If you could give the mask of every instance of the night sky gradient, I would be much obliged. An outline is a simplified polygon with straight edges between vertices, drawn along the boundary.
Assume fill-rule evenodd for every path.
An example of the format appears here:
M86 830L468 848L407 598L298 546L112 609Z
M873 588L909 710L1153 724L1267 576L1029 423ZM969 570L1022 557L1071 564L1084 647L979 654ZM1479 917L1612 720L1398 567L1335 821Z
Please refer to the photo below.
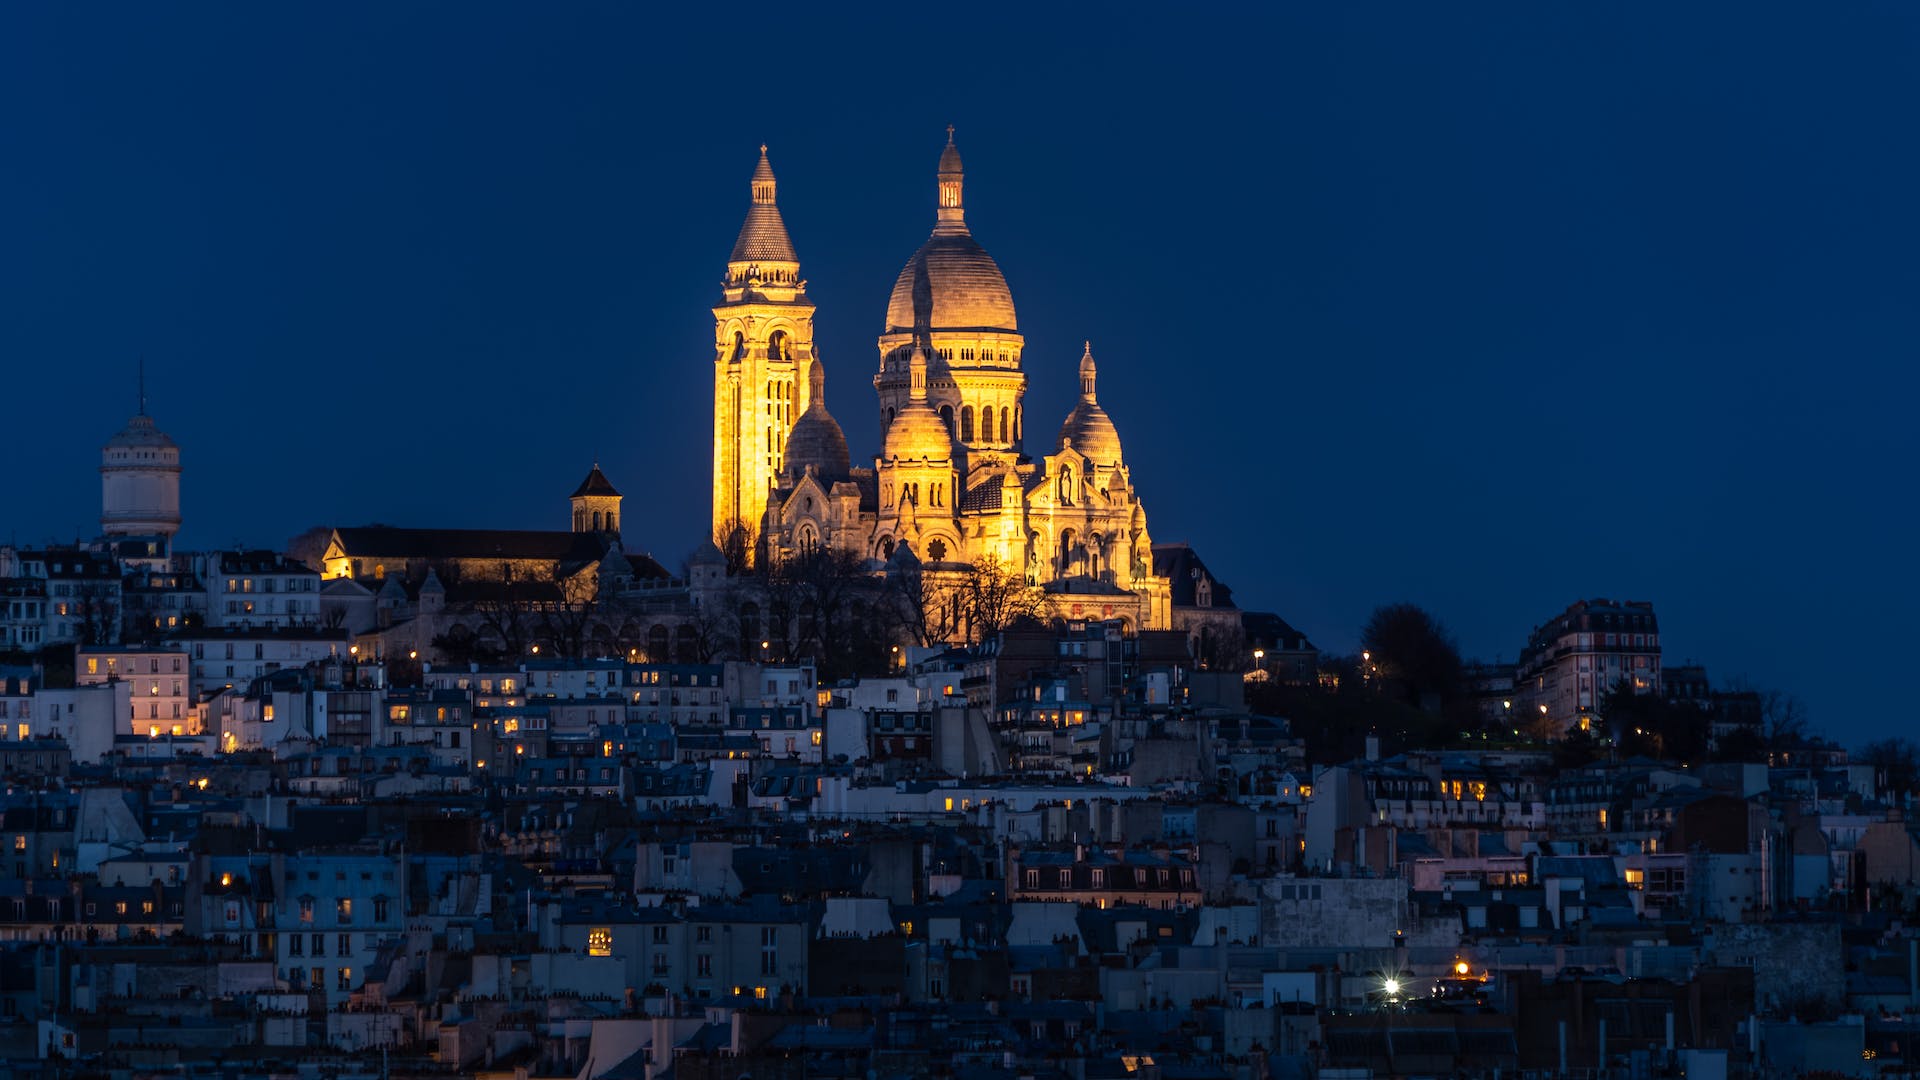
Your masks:
M1920 291L1920 8L1910 4L1321 4L1184 13L1177 7L904 5L853 13L832 5L7 5L0 9L0 340L10 465L0 539L31 545L95 532L98 449L133 409L135 361L146 358L153 415L184 446L185 545L275 545L315 523L564 528L567 495L596 457L628 498L628 541L676 567L708 528L712 306L764 140L814 301L831 402L860 462L880 445L871 381L888 289L933 222L935 160L950 122L967 161L969 224L1008 274L1028 344L1030 451L1070 408L1081 339L1090 338L1156 541L1190 540L1246 606L1277 609L1326 649L1348 650L1373 606L1408 599L1440 614L1472 656L1512 659L1531 628L1582 595L1653 600L1669 657L1803 695L1818 726L1849 743L1912 725L1898 701L1915 652L1915 314Z

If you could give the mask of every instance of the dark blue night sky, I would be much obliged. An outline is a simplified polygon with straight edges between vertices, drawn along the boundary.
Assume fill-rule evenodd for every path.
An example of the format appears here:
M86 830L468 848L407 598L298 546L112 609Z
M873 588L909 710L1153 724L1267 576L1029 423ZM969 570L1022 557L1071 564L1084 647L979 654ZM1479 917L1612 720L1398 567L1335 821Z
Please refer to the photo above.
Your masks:
M1914 652L1915 312L1920 293L1920 10L1910 5L1326 5L1215 11L1032 4L999 18L977 5L903 5L848 16L829 5L490 5L10 5L0 12L0 333L11 463L0 538L27 544L93 534L99 446L133 410L135 361L147 359L153 414L185 447L186 545L279 544L315 523L563 527L566 496L596 457L628 496L628 540L674 566L707 531L712 305L764 140L814 300L831 404L861 459L879 444L871 382L887 292L933 221L933 168L949 122L967 159L969 223L1008 273L1026 339L1033 434L1069 409L1081 339L1093 339L1103 401L1119 426L1158 541L1191 540L1246 605L1277 609L1327 649L1348 650L1375 604L1410 599L1441 615L1473 656L1512 658L1531 627L1582 595L1653 600L1669 657L1803 695L1818 726L1850 743L1907 723L1896 703Z

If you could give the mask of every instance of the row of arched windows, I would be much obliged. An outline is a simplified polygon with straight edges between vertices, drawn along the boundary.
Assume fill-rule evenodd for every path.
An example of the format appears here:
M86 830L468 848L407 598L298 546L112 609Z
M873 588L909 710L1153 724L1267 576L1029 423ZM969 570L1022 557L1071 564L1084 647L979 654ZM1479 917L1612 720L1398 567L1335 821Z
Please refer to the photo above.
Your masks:
M979 413L979 441L995 441L997 428L997 442L1012 443L1017 424L1011 407L1002 407L997 410L992 406L984 406ZM975 411L973 405L963 405L960 414L960 442L970 443L975 441Z
M1013 350L966 347L957 350L961 362L995 363L1001 365L1010 365L1019 363L1019 353ZM914 346L910 343L901 346L889 355L888 363L902 367L907 366ZM956 350L949 348L935 348L930 355L943 361L952 362Z

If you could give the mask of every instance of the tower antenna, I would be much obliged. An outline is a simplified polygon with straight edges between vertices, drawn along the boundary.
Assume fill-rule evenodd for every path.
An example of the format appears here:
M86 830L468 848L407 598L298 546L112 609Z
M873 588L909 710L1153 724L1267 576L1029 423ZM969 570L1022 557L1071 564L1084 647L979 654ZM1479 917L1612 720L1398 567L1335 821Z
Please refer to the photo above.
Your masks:
M138 410L137 415L143 416L147 415L147 397L144 382L144 356L141 356L137 362L138 378Z

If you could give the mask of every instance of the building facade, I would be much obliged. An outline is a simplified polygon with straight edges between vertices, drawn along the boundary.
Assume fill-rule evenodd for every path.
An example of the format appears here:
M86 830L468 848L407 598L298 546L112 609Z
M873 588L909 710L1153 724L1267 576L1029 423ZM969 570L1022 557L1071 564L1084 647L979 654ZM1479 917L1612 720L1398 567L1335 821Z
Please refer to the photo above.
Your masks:
M1580 600L1534 631L1519 658L1514 677L1515 710L1532 722L1537 715L1540 723L1558 731L1589 725L1609 692L1621 687L1636 693L1662 693L1661 654L1658 626L1650 601Z
M777 560L824 547L883 562L903 548L936 575L991 561L1046 589L1053 607L1066 619L1118 619L1133 629L1167 627L1171 619L1168 581L1155 574L1145 511L1131 480L1115 425L1097 400L1097 365L1088 343L1078 363L1079 400L1054 436L1028 452L1023 338L1005 276L972 235L965 218L962 160L950 136L937 167L936 222L931 236L906 263L889 298L874 382L884 439L871 467L854 468L844 433L826 408L826 370L812 347L813 305L805 297L796 255L774 203L774 179L764 151L751 184L753 201L732 257L716 318L714 529L716 537L751 535L757 539L756 557Z

